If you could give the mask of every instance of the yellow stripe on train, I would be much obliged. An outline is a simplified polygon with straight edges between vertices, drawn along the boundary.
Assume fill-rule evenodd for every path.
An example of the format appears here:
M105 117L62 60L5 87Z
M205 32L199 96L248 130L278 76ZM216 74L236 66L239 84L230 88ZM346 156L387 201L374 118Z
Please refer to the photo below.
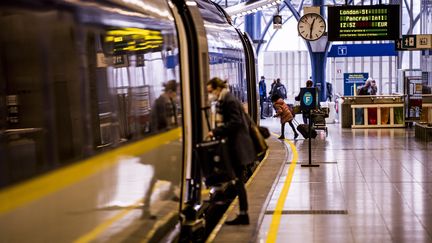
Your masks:
M58 191L68 186L76 183L114 165L119 161L116 158L126 155L136 156L153 150L169 142L181 138L182 128L178 128L167 132L144 139L118 148L84 160L66 167L53 171L49 173L13 186L0 191L0 215L19 207Z

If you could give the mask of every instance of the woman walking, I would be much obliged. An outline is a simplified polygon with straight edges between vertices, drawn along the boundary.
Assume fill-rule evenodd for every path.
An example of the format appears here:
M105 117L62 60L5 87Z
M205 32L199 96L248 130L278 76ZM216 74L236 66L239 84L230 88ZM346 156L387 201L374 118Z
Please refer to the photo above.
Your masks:
M285 124L288 122L294 133L294 139L298 138L298 134L292 122L292 121L294 117L292 113L290 111L288 106L284 101L279 95L275 94L276 95L273 95L271 99L275 110L276 110L276 115L275 113L274 117L278 117L280 118L281 128L281 134L279 138L280 139L285 139L284 133L285 131Z

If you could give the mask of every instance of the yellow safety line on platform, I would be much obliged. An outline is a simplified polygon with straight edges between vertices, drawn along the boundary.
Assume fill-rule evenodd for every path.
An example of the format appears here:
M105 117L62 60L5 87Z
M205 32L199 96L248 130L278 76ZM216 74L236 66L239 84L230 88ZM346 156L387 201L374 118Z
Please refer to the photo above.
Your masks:
M75 240L74 243L82 243L91 242L108 229L111 225L125 217L128 213L142 205L144 199L137 200L134 204L127 207L116 214L107 220L104 221L88 233ZM160 189L162 184L156 183L153 190L156 191Z
M272 243L276 242L277 236L283 208L288 194L291 182L293 177L294 171L298 158L298 154L295 145L290 141L286 139L285 140L290 146L293 154L292 159L290 166L288 170L288 174L285 181L280 195L277 202L275 210L273 214L271 223L266 242L268 243Z
M224 214L221 218L218 223L207 238L205 242L205 243L209 243L213 241L220 230L222 226L226 220L228 216L228 214L232 211L234 207L237 204L238 198L237 196L232 202ZM266 162L269 152L269 150L267 150L265 155L263 159L254 172L247 182L246 185L246 189L252 181L264 163L265 162Z
M167 132L144 139L105 153L86 159L81 162L53 171L47 174L0 191L0 215L9 212L14 209L53 193L76 183L116 164L122 156L134 156L145 153L181 137L182 129L178 128Z
M114 223L119 220L123 218L125 216L132 210L137 208L143 201L143 199L140 199L132 205L122 210L121 211L99 225L94 229L88 233L82 236L78 239L73 242L76 243L85 243L90 242L96 238L107 229Z
M165 215L162 219L157 221L153 226L152 228L147 234L144 238L144 239L139 242L143 242L142 243L150 242L154 236L157 230L167 224L169 220L177 215L177 212L170 212L169 214Z

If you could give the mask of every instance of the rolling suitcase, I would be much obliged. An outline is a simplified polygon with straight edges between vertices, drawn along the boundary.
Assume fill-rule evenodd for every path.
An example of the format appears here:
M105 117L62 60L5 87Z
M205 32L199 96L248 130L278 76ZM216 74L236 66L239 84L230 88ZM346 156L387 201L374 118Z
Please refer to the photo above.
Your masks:
M264 108L263 113L264 117L272 117L273 115L273 106L271 102L267 101L266 101L264 102L263 103L263 110Z
M307 124L301 124L297 126L297 131L301 133L301 134L305 139L309 138L309 125ZM312 127L311 133L311 137L313 138L316 138L317 134L316 130Z

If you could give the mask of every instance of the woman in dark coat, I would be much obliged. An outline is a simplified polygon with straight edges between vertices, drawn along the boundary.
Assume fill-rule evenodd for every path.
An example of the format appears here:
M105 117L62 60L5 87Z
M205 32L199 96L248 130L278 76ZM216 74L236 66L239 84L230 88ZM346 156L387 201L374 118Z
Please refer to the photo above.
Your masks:
M228 221L225 223L229 225L249 224L247 196L244 181L244 174L245 166L253 162L256 158L253 143L249 134L242 105L239 100L228 91L226 82L218 78L214 78L207 82L207 92L218 100L217 111L222 117L222 123L213 130L209 132L209 136L223 137L227 139L229 150L230 158L236 177L235 186L239 197L240 213L234 220Z

